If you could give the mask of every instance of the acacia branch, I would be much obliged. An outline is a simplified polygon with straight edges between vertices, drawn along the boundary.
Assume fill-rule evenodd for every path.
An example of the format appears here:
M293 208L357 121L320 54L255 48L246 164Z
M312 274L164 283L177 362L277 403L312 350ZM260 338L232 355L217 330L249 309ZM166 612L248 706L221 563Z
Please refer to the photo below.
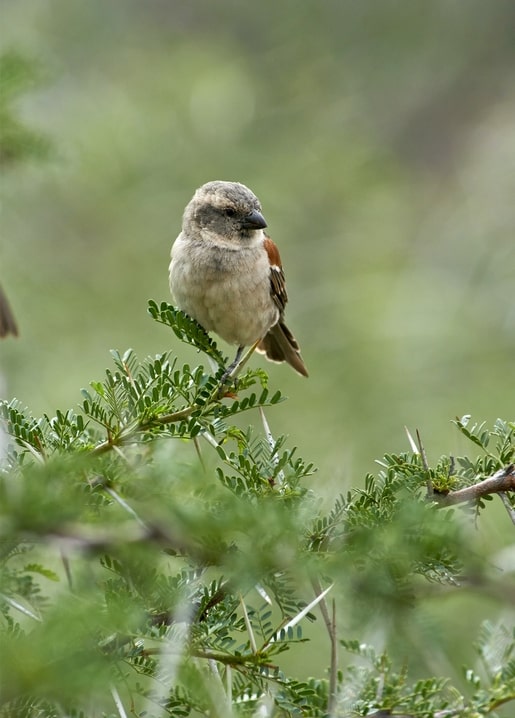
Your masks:
M91 452L94 455L102 454L112 449L116 446L122 445L130 440L139 433L152 427L152 425L160 425L174 423L187 419L198 407L194 405L173 413L164 414L142 422L138 422L135 426L131 426L130 429L120 433L115 439L109 438L93 448Z
M471 486L444 494L433 493L431 499L435 501L442 507L467 502L475 501L485 496L493 494L503 494L510 491L515 491L515 464L510 464L486 479L478 483Z

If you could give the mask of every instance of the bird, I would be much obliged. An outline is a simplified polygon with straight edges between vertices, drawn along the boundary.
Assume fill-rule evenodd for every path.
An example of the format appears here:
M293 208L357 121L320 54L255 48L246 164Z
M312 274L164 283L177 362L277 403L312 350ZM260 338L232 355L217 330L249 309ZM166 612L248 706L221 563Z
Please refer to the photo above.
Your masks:
M279 250L265 230L267 226L259 200L247 186L238 182L216 180L205 183L197 189L184 211L181 230L172 247L169 274L171 292L178 307L201 325L206 332L212 331L228 343L237 346L236 356L224 375L225 379L238 364L245 347L253 346L273 362L286 362L302 376L307 377L308 372L300 352L299 344L284 322L284 313L288 299Z
M3 338L10 334L14 336L18 336L18 328L8 301L6 296L1 286L0 287L0 338Z

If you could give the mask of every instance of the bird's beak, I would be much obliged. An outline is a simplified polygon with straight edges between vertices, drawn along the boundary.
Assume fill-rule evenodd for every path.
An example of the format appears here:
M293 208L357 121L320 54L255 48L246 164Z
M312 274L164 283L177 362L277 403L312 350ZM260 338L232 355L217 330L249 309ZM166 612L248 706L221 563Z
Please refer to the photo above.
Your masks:
M245 217L242 222L242 228L247 229L261 229L267 227L267 224L262 214L258 210L253 210L250 214Z

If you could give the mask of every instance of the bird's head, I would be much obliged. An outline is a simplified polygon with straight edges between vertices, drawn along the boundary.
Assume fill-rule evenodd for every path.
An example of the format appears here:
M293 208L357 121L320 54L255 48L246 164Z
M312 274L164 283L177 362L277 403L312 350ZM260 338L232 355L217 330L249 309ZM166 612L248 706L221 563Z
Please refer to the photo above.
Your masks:
M202 234L207 231L211 237L215 236L220 238L224 244L237 244L251 242L257 230L263 230L267 225L262 213L260 202L251 190L244 185L236 182L213 181L205 184L199 188L186 208L183 221L183 229L194 229Z

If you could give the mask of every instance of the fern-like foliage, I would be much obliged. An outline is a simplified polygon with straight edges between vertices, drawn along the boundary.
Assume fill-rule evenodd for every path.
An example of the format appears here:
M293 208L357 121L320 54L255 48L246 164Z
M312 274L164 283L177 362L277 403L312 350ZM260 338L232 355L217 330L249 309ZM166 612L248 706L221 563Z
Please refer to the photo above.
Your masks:
M165 716L330 716L372 715L449 716L496 715L515 698L514 636L510 629L488 622L478 631L478 665L466 669L461 687L440 676L420 680L421 661L413 667L366 643L338 639L351 623L368 630L375 620L392 626L391 651L426 593L465 590L470 584L498 596L513 590L502 576L492 580L489 562L479 560L470 539L470 513L441 504L434 498L464 488L514 461L514 425L500 420L490 429L461 418L456 426L481 456L443 457L430 467L419 453L389 453L380 460L378 474L366 476L363 485L337 497L331 507L317 493L312 464L303 460L284 436L272 439L266 427L259 431L260 413L282 401L281 393L271 390L263 370L246 370L229 396L220 397L220 380L227 360L199 325L171 306L150 302L150 315L214 364L214 372L202 365L180 365L171 351L139 362L134 352L112 352L112 367L83 391L80 406L36 419L15 400L0 405L3 428L11 442L0 471L0 674L0 718L110 715ZM328 646L326 654L314 653L309 644L314 635ZM338 671L338 644L354 658ZM294 674L300 659L315 677ZM475 518L483 512L484 501L474 504ZM250 417L253 425L242 429L242 415ZM435 491L428 497L428 479Z

